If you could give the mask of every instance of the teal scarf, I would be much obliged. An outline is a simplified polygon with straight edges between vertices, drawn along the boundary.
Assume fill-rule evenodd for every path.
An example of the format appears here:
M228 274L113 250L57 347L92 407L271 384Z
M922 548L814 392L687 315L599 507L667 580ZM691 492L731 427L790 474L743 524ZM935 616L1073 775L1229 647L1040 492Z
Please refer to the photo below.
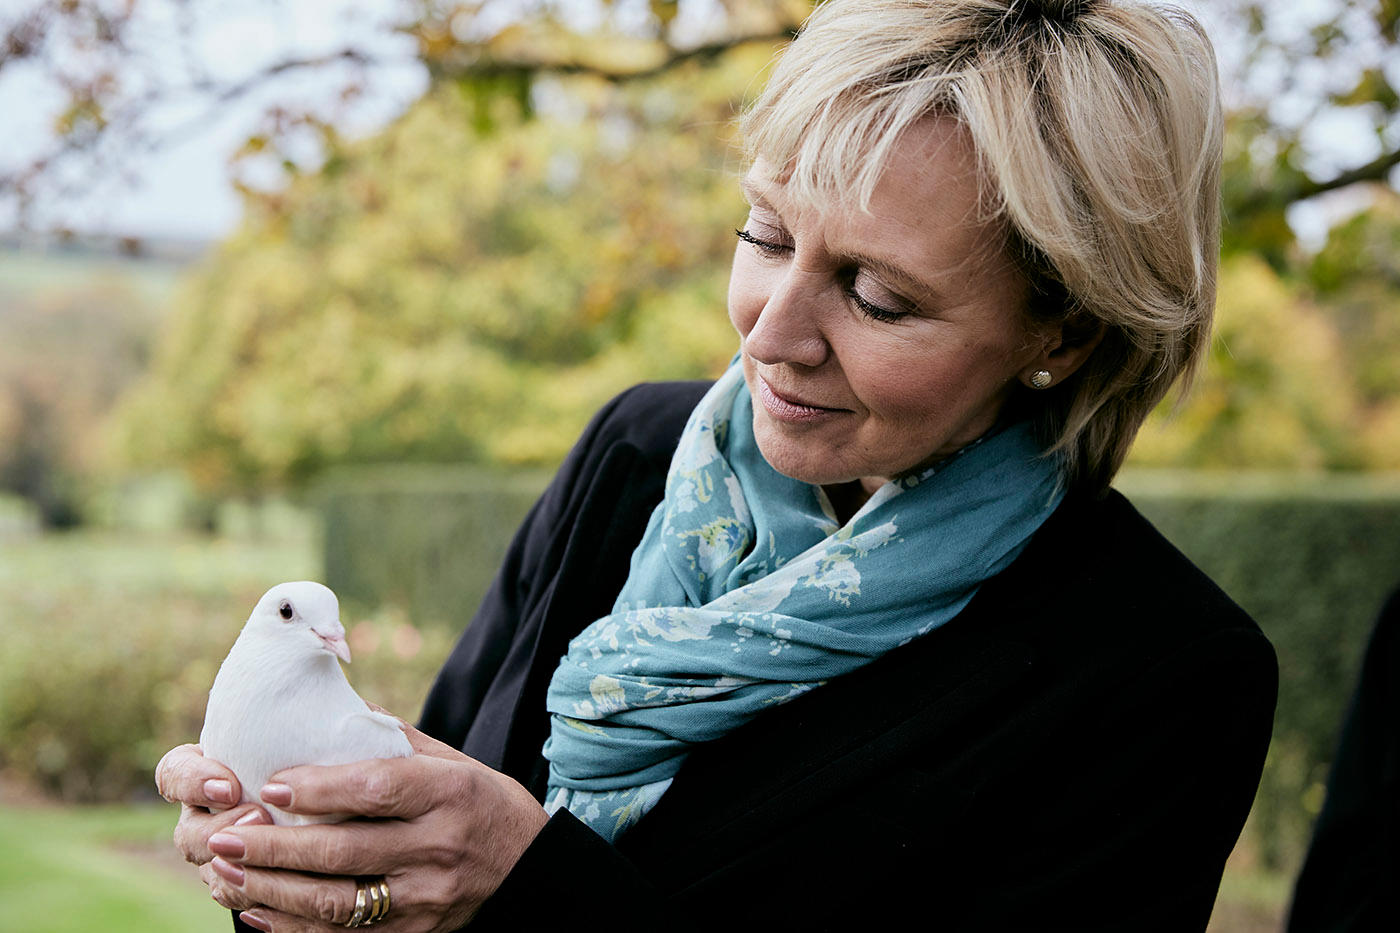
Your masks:
M884 484L844 526L838 524L823 490L779 474L763 459L753 436L751 399L737 363L711 388L691 415L669 469L664 499L651 518L612 612L575 636L553 675L547 695L552 730L543 750L551 765L546 809L567 808L610 842L644 815L664 793L692 746L724 736L762 712L861 666L950 620L967 604L981 583L1010 564L1061 499L1054 462L1041 454L1026 424L997 431L928 469Z

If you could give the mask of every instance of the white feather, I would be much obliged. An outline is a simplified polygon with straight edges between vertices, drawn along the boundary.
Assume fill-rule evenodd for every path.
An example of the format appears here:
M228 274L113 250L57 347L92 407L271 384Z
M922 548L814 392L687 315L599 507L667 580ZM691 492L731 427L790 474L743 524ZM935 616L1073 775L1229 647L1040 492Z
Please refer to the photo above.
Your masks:
M371 710L346 680L335 651L347 651L334 592L317 583L303 581L276 585L260 599L217 674L210 694L200 741L204 755L228 766L237 776L242 789L242 801L262 803L256 796L271 776L281 770L303 764L336 765L374 758L410 757L414 752L397 719ZM303 816L263 804L277 825L336 822L347 815ZM293 619L282 617L290 609Z

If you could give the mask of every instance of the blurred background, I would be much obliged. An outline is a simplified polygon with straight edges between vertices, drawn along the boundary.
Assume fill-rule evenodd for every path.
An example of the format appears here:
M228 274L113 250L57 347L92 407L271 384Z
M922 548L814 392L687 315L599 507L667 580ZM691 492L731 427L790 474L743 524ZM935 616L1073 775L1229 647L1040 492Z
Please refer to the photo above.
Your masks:
M476 605L513 528L594 409L635 381L717 375L737 345L723 308L733 229L744 217L733 118L811 5L807 0L0 0L0 905L0 931L226 930L227 918L168 844L176 810L155 798L150 772L165 748L196 739L211 678L258 594L282 579L324 579L340 593L355 660L347 673L363 694L412 720L439 663ZM1207 367L1190 399L1153 417L1119 486L1259 621L1278 647L1283 677L1274 742L1254 812L1227 871L1212 930L1277 931L1315 815L1366 636L1386 592L1400 582L1400 70L1397 0L1314 0L1284 4L1188 3L1217 42L1229 111L1218 329Z

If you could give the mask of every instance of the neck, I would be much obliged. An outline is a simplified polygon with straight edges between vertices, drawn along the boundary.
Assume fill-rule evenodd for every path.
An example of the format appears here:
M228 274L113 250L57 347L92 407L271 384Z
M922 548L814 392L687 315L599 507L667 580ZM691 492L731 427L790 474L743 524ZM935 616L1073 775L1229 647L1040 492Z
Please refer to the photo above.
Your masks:
M281 689L294 691L312 678L333 677L341 673L336 658L326 651L269 650L255 641L248 641L241 636L228 657L238 672L237 677L245 678L248 683L278 683Z
M827 485L822 487L840 524L844 525L870 498L878 488L884 484L885 480L877 477L858 479L843 483Z

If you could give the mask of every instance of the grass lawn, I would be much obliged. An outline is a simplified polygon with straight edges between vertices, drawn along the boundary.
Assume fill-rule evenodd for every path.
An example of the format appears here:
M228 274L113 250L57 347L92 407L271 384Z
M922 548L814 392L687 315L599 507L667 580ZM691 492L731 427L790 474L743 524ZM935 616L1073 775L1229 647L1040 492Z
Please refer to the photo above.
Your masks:
M170 842L177 811L170 804L63 808L46 804L16 806L0 803L0 929L6 933L80 933L99 930L108 933L196 933L231 930L229 915L209 898L195 870L178 857Z

